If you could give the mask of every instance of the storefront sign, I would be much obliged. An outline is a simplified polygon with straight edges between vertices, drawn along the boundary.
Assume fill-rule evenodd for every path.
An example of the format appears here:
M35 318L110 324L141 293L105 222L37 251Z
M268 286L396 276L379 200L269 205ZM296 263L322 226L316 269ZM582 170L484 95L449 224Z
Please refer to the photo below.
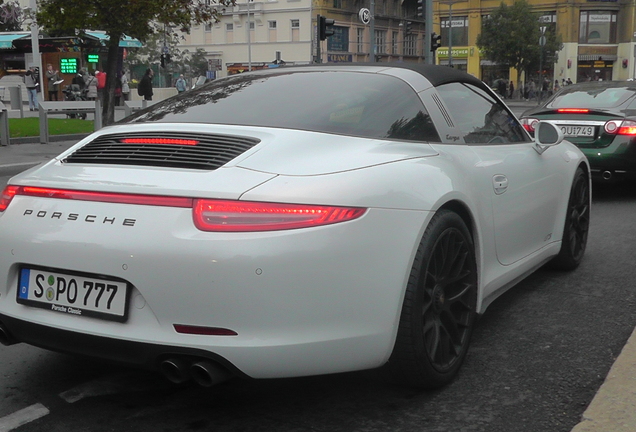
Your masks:
M453 48L452 50L452 54L453 58L466 58L468 57L469 49L467 48L456 48L458 49ZM448 52L448 48L444 49L445 48L438 48L437 50L437 54L438 58L448 58L449 54Z

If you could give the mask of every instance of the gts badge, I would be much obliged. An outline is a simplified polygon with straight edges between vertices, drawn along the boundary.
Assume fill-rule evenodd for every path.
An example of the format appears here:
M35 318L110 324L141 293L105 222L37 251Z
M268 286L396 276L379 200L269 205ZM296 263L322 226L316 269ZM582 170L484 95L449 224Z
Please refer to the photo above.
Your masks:
M31 209L26 209L23 214L23 216L29 216L44 219L54 219L68 221L73 221L91 223L110 225L135 226L136 219L126 218L119 218L104 216L93 215L89 214L85 215L81 215L77 213L50 212L42 210L38 211L37 212Z

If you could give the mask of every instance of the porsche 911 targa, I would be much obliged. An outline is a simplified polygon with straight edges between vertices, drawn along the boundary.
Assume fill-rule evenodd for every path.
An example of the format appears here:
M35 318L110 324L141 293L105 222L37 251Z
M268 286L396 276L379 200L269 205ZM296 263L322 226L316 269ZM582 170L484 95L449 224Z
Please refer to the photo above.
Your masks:
M53 160L11 178L0 199L0 340L6 345L21 342L61 352L93 356L160 371L173 382L193 381L208 386L230 377L280 378L384 368L400 383L426 388L440 387L452 380L466 355L476 318L499 295L545 263L563 270L574 270L584 257L590 216L590 169L584 155L551 123L538 122L532 139L514 115L484 83L468 74L446 67L379 64L325 65L285 67L227 77L155 104L85 138Z

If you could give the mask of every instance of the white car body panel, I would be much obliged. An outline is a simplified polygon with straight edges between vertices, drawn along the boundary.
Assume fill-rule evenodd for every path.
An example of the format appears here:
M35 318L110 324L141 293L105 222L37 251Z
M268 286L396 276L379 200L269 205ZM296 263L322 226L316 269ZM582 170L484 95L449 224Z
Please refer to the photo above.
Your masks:
M37 197L16 195L0 218L0 316L73 333L152 346L187 349L219 356L245 375L258 379L323 374L379 367L386 363L394 348L406 287L420 241L432 217L443 207L462 213L473 237L478 271L477 312L482 313L496 296L556 255L560 251L569 191L577 168L588 164L578 148L565 141L539 154L531 141L514 144L464 144L458 141L462 134L449 122L439 126L442 143L366 138L280 128L188 123L187 132L257 138L260 142L216 170L206 170L64 162L65 158L101 135L184 131L183 123L136 123L106 127L85 139L54 160L14 177L9 184L100 192L366 208L364 215L354 220L311 228L256 232L204 232L194 226L192 209ZM30 307L16 302L19 269L26 265L120 278L132 284L128 321L121 323ZM397 76L409 83L423 99L434 93L431 83L416 72L379 66L358 69ZM175 324L235 330L236 336L215 336L177 333ZM432 112L433 123L445 121L441 112ZM432 111L435 104L426 99L425 105Z

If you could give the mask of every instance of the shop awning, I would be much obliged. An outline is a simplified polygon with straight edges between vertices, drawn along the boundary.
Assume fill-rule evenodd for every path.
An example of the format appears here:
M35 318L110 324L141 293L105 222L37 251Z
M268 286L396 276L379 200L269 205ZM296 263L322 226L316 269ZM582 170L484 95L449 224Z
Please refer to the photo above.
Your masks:
M120 42L118 46L128 48L138 48L144 45L138 40L124 35L123 39ZM95 31L86 31L85 33L89 36L94 38L100 41L104 46L106 43L109 40L109 36L105 32Z
M23 38L30 37L31 33L29 32L15 32L11 33L0 33L0 49L14 49L13 41L17 39Z
M578 61L617 61L617 55L607 54L586 54L582 55L578 55Z

